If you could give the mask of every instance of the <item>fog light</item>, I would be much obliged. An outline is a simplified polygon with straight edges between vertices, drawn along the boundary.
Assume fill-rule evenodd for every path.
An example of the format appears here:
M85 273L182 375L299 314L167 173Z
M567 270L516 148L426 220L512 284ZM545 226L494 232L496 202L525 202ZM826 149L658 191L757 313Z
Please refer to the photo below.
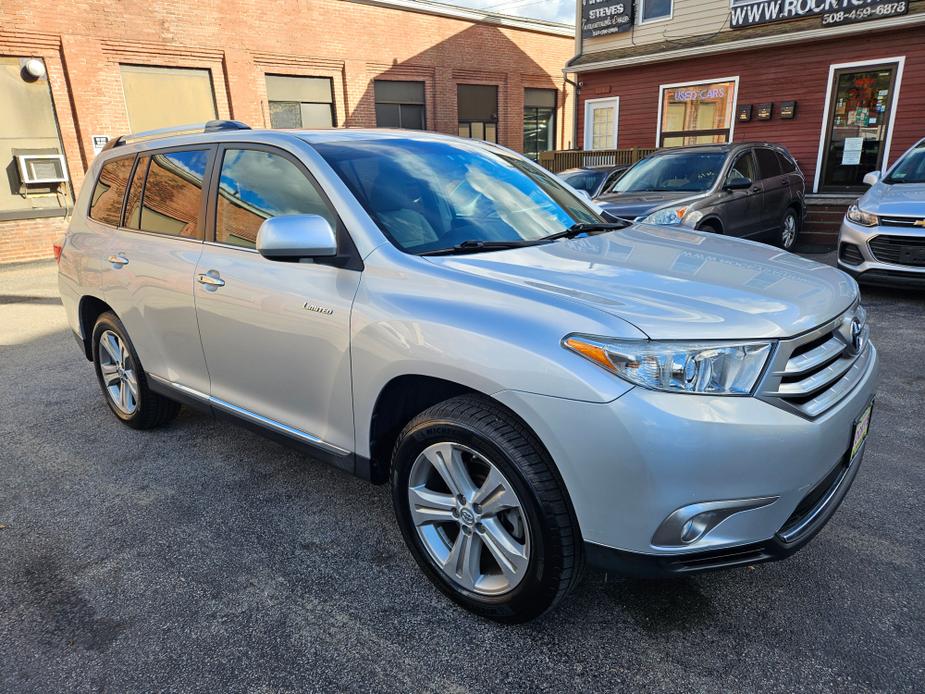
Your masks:
M665 519L653 535L652 545L663 547L676 547L690 545L700 540L728 517L741 512L753 510L767 506L777 501L778 497L755 498L695 503L676 510Z

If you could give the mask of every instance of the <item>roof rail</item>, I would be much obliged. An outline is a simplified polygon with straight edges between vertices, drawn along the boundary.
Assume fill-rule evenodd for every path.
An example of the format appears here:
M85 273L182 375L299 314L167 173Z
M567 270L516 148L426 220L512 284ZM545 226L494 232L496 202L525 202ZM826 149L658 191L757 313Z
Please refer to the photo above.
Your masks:
M252 129L247 124L234 120L211 120L204 123L180 125L146 131L120 136L107 142L103 149L105 151L125 144L181 134L196 134L234 130L247 130Z

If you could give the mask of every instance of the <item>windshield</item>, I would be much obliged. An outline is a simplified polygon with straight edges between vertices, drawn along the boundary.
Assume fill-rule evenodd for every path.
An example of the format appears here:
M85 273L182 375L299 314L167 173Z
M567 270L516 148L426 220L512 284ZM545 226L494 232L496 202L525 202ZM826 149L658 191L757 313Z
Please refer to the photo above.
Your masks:
M925 183L925 144L921 144L907 154L891 172L884 182L891 184L916 183Z
M572 171L574 172L560 174L560 178L565 181L574 188L585 191L592 194L596 191L598 186L602 183L606 175L606 171Z
M473 142L384 137L380 139L318 143L313 146L336 172L390 240L399 248L410 253L421 253L453 247L468 241L495 242L536 240L564 230L577 223L601 223L602 218L548 173L537 169L517 156L487 149Z
M643 160L629 169L613 186L612 191L618 193L658 191L701 192L709 190L717 180L727 155L721 152L712 152L696 153L659 154Z

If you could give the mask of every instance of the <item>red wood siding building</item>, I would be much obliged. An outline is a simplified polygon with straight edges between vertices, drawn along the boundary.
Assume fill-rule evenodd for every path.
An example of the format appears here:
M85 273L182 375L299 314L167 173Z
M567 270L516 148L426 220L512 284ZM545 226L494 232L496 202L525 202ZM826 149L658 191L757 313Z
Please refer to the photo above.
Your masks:
M862 114L868 127L853 130L879 130L884 140L874 168L884 168L925 135L925 22L887 28L871 21L830 37L814 27L804 32L813 37L797 41L800 32L776 24L774 34L764 31L768 38L749 36L749 41L737 41L741 33L728 30L722 32L729 44L705 43L703 50L664 45L581 54L571 64L580 83L577 142L592 150L594 138L585 136L587 105L618 98L615 146L649 148L662 145L659 134L665 122L663 89L667 86L722 84L734 89L729 137L734 141L767 141L782 144L794 155L807 179L810 218L803 234L803 246L832 246L845 206L863 190L855 170L851 178L836 185L818 169L827 156L836 168L849 158L840 149L829 155L839 125L856 127L853 97L858 93L851 78L868 79L866 72L885 66L892 77L888 93ZM925 3L916 2L903 21L925 20ZM781 104L796 101L795 116L791 119L781 118ZM770 120L757 119L758 105L773 103ZM739 106L752 105L750 120L736 118ZM884 90L875 85L870 93L875 101ZM781 41L782 32L791 34L793 41ZM857 170L875 159L864 157ZM669 59L675 53L685 53L683 58ZM799 25L800 30L808 29L806 20Z

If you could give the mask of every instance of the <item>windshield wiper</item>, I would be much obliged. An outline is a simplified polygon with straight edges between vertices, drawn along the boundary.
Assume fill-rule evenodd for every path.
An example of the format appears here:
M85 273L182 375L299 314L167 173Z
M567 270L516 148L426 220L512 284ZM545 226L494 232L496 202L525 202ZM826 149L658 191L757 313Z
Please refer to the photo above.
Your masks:
M426 251L419 253L420 256L434 256L484 252L488 251L518 248L534 245L548 239L527 240L525 239L517 240L500 241L466 240L452 247Z
M552 241L560 239L569 239L574 238L582 234L588 234L599 233L626 228L627 225L633 223L626 219L626 223L577 223L562 231L551 234L542 238L543 241Z

